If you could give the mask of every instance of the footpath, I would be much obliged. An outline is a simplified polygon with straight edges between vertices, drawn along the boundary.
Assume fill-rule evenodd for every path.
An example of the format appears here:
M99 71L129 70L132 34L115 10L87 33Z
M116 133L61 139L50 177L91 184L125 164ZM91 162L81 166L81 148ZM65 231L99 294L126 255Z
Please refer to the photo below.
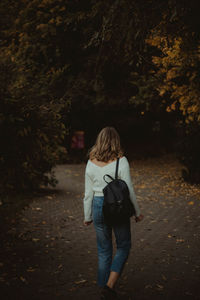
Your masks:
M82 300L87 299L92 300L99 299L96 283L97 263L96 237L93 225L83 227L83 207L82 203L84 188L84 179L85 163L76 165L60 165L55 168L56 176L60 183L54 188L42 189L40 193L24 201L20 208L15 209L16 203L3 203L0 207L1 224L0 241L0 300ZM117 288L121 299L134 300L200 300L200 187L186 183L181 178L181 166L173 156L168 155L163 157L144 160L137 160L130 163L134 187L141 210L145 217L142 222L135 223L133 218L131 223L132 237L132 250L122 276L117 284Z

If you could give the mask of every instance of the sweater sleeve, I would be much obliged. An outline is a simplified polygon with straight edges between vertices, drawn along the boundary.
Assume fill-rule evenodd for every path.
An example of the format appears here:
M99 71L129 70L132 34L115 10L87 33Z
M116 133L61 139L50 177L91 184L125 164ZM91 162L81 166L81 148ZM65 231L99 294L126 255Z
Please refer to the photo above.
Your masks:
M134 206L136 212L136 216L139 216L140 214L140 209L138 204L137 201L135 193L133 186L132 179L131 181L130 169L129 164L127 159L125 158L123 166L121 169L121 179L125 181L126 182L129 189L130 197L130 199Z
M92 221L92 203L94 194L93 189L93 182L88 173L88 164L87 164L85 172L85 193L83 201L84 207L84 220L87 221Z

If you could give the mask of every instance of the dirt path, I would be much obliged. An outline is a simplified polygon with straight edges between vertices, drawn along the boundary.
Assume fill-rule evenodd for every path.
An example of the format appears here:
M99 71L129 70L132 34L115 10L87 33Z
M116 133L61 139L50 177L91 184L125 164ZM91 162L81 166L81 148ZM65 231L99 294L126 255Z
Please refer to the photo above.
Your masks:
M84 186L84 174L85 164L78 165L60 165L55 170L59 183L56 189L49 189L25 204L22 210L3 217L1 221L0 279L1 299L33 300L98 299L98 290L96 286L97 256L95 234L93 226L85 228L82 224L83 218L82 202ZM166 299L200 299L200 188L184 183L180 178L181 165L171 156L166 156L162 158L131 162L131 172L138 201L145 218L143 222L136 224L132 219L132 250L126 267L117 287L120 292L121 299L149 300ZM1 213L7 209L3 203L0 208Z

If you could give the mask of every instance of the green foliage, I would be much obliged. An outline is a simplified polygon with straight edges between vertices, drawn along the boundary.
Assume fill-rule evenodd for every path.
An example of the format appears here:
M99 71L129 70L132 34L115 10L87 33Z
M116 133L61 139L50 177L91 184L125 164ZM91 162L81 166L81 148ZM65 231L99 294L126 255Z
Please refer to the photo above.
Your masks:
M184 166L182 170L182 175L185 180L192 183L200 183L200 155L199 157L200 149L200 127L199 123L195 122L196 123L192 122L193 123L186 124L184 128L182 126L181 131L181 135L182 137L180 141L176 145L176 150L177 156L181 162Z
M5 179L2 186L19 187L36 186L41 182L52 182L46 174L58 160L66 132L66 117L70 102L73 112L82 112L95 107L100 107L112 111L113 107L134 108L136 114L147 116L146 112L156 115L155 119L159 121L166 110L175 113L178 119L182 119L189 123L199 121L200 104L199 99L199 28L199 20L197 12L198 2L194 0L189 3L185 0L181 3L176 0L161 1L155 0L120 1L92 0L88 1L80 0L73 1L67 0L46 0L14 1L2 0L0 4L0 10L2 17L0 23L2 30L0 35L2 52L0 57L1 75L1 117L0 130L3 143L0 160Z
M166 111L176 113L177 117L180 121L175 124L182 127L182 135L179 136L180 142L177 148L177 155L185 167L183 171L183 177L187 180L193 182L200 182L200 164L198 156L200 145L197 128L199 130L200 120L200 74L199 70L200 62L200 53L199 18L196 12L200 5L194 0L189 4L185 2L184 5L174 1L169 2L169 10L166 10L158 27L153 28L145 41L155 49L152 57L152 61L155 65L154 76L156 84L155 87L159 95L161 102L166 104ZM180 132L179 128L176 129Z
M42 18L34 19L38 10L36 6L39 5L40 1L32 1L28 3L20 1L17 16L11 24L11 29L5 26L3 35L0 59L0 89L1 93L0 112L0 136L1 140L0 159L0 171L1 179L0 190L3 191L36 188L43 184L48 184L55 185L56 180L52 171L52 167L58 162L61 156L66 155L66 151L63 144L67 131L66 126L67 121L66 118L69 107L69 102L66 96L66 89L64 86L68 65L57 60L58 55L55 47L56 43L49 35L45 36L41 35L40 30L37 34L36 26L41 24ZM1 2L1 10L6 8L7 1L4 1L4 6ZM13 9L8 17L13 16ZM47 13L43 12L43 18ZM50 4L51 1L45 1Z
M36 86L30 84L30 78L26 79L18 70L19 66L8 60L5 62L5 57L0 59L1 76L0 80L1 84L0 88L2 97L0 104L0 137L1 141L0 156L0 172L1 180L0 189L5 191L10 190L19 190L29 188L35 188L43 184L47 185L48 183L54 185L56 182L53 172L51 170L59 160L60 155L66 150L61 146L66 133L66 128L62 121L62 109L67 105L62 101L49 100L47 96L43 99L41 93L35 94L36 88L45 89L44 86L40 86L41 82L39 81ZM5 90L5 83L7 88Z

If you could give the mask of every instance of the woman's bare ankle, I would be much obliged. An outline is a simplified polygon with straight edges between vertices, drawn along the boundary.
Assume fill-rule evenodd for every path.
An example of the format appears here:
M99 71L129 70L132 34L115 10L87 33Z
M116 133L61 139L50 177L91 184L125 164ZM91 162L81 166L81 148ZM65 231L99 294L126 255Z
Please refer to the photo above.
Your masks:
M106 284L110 289L114 289L114 283L108 283Z
M106 284L109 288L114 289L115 284L117 280L118 279L120 274L117 272L111 271L110 274L107 284Z

